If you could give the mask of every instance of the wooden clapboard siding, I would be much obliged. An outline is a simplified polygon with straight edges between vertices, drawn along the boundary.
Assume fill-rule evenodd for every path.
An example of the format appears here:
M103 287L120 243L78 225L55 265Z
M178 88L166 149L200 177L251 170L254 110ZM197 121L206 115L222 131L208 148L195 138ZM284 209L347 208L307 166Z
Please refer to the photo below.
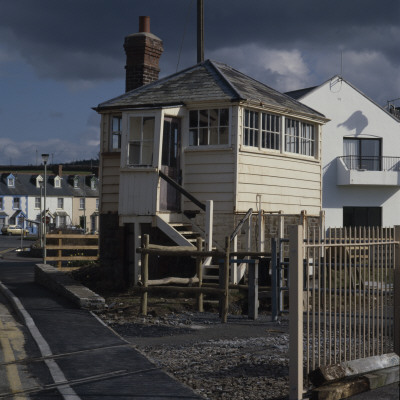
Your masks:
M122 215L156 215L156 209L157 189L158 181L158 174L156 170L144 170L133 173L126 171L121 171L120 184L120 191L119 214Z
M237 210L244 211L257 206L257 195L261 195L262 209L269 211L284 210L285 212L296 213L305 210L310 213L319 213L321 204L321 168L319 163L312 159L308 160L306 158L283 155L258 154L254 152L239 152L238 179Z
M206 151L202 149L198 151L189 151L185 152L183 172L184 177L183 181L185 189L201 201L214 200L214 210L224 212L232 212L234 203L234 157L233 150L214 150ZM189 210L198 208L194 204L185 199L184 202L184 209Z
M101 190L101 213L118 212L119 192L120 154L116 152L117 153L107 153L102 155L102 179L100 180Z

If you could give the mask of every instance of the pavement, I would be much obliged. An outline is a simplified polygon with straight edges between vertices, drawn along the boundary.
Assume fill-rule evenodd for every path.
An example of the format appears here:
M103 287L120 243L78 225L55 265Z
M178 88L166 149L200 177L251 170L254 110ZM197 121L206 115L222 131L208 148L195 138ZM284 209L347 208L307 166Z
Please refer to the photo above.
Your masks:
M81 309L71 301L39 285L34 282L34 265L33 261L19 262L9 262L1 261L0 269L1 290L28 328L35 342L27 359L18 361L27 364L40 385L29 388L23 388L21 394L27 394L32 399L66 399L70 400L103 399L200 399L191 389L178 382L156 366L92 314L89 310ZM3 393L1 398L6 398L12 394Z
M34 267L38 260L14 258L9 262L0 260L0 290L6 297L29 330L34 342L30 339L29 353L22 362L27 365L38 383L30 388L25 386L21 389L21 394L29 394L30 399L65 399L69 400L104 399L201 399L191 389L178 382L147 359L129 343L108 327L89 310L81 309L77 303L34 282ZM396 383L349 397L353 399L376 399L390 400L399 398L399 387ZM0 392L0 398L7 398L10 393L3 396Z

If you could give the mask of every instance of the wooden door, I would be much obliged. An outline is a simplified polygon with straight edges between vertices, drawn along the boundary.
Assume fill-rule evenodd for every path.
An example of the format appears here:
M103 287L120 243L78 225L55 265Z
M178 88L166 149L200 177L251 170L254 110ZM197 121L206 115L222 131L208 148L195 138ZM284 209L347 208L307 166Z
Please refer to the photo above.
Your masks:
M162 164L161 168L162 172L175 181L180 184L181 182L180 155L181 142L180 121L178 118L166 117L164 119L164 127L162 149ZM181 210L181 197L179 192L169 184L165 180L161 179L160 188L160 210L174 211L177 212Z

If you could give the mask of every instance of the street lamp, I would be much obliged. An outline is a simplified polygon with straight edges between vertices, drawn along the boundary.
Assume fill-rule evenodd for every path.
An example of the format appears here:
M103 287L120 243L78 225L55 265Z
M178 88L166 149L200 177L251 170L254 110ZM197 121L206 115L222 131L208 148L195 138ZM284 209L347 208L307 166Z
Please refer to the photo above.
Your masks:
M47 186L47 164L49 156L49 154L42 154L42 159L44 166L44 220L43 241L43 264L46 264L47 253L45 252L47 251L46 246L46 240L47 220L46 204Z

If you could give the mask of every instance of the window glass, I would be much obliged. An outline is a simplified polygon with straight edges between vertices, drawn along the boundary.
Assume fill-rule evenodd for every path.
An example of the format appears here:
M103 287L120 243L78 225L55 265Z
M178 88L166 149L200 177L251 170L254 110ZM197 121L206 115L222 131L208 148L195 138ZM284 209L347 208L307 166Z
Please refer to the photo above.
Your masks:
M3 201L3 197L0 197L0 209L3 209L4 207Z
M64 201L64 199L62 198L58 198L57 201L57 208L62 209L63 209Z
M20 198L17 197L13 199L13 208L15 209L19 209L20 207Z
M229 108L223 109L215 109L193 110L189 111L189 146L222 145L229 144Z
M300 121L287 118L286 120L285 135L285 151L309 156L315 156L315 135L314 126L310 124L304 123Z
M128 157L128 161L129 165L152 165L153 159L154 132L155 124L155 117L131 117L129 121L129 134Z
M36 197L35 200L35 208L40 208L41 204L41 199L40 197Z
M344 155L343 160L348 169L356 169L378 171L382 169L381 148L381 139L357 138L344 138L343 143L343 149Z
M122 118L121 116L112 116L111 129L111 150L120 150L121 146L121 134L122 130L121 126Z

